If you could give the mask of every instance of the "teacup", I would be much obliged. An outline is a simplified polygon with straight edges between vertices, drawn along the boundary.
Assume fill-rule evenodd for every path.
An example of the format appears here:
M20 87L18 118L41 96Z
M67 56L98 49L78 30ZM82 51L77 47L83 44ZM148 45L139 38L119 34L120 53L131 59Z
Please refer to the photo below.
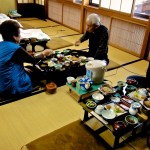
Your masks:
M100 115L101 115L102 111L104 110L104 106L102 105L97 105L96 109L95 107L95 112Z

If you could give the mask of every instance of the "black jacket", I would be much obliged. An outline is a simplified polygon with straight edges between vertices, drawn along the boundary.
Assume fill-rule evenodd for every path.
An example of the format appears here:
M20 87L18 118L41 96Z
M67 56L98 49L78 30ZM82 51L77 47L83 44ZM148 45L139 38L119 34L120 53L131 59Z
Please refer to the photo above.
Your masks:
M86 32L80 39L81 42L85 42L84 41L89 39L89 56L96 58L94 59L104 60L108 61L108 55L107 57L108 49L108 30L105 26L101 25L97 28L96 28L94 32L90 33L86 31Z

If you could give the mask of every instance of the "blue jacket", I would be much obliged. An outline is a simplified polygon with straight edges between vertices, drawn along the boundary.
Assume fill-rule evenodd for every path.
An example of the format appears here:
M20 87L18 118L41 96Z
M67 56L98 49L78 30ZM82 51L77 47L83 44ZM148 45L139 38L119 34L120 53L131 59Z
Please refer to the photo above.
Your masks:
M24 68L23 64L18 64L11 61L11 59L13 55L20 46L19 45L12 42L7 41L3 41L1 42L0 43L0 95L1 93L8 94L21 94L32 91L32 84L31 80L29 76L24 69Z

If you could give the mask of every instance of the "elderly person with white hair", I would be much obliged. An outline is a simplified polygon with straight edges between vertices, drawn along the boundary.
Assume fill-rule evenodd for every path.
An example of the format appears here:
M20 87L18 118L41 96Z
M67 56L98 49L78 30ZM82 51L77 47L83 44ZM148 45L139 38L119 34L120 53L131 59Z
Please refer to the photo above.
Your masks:
M107 54L108 52L108 30L105 26L100 23L100 19L99 15L93 13L88 16L86 20L86 32L79 40L75 42L75 46L79 46L80 44L81 43L89 39L89 49L88 56L93 57L95 58L93 59L105 60L108 65L109 61Z

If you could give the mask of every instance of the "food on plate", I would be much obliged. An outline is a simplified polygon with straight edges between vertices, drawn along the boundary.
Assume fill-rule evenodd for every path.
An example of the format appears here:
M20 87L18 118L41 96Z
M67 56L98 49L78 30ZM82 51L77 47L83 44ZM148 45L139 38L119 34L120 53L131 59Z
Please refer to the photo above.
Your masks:
M127 105L121 104L120 105L121 107L126 110L129 110L129 107L125 106Z
M71 59L72 57L72 55L66 55L65 58L67 59Z
M143 103L146 107L150 108L150 100L146 99L143 101Z
M107 93L113 92L111 91L113 90L108 87L103 87L102 90Z
M75 57L77 56L72 56L71 59L73 61L79 61L79 58Z
M137 83L138 82L134 79L127 79L127 84L136 85Z
M138 99L139 100L143 100L147 97L145 96L144 96L136 92L134 94L134 98Z
M133 100L126 96L124 96L120 99L130 104L134 101Z
M118 106L116 105L115 104L114 111L117 113L124 113L124 110Z
M140 94L136 91L133 92L129 93L128 95L131 99L136 100L142 101L143 100L147 97Z
M125 117L125 120L128 125L134 125L138 123L138 120L135 116L129 115Z
M111 109L111 105L106 105L106 109Z
M90 108L95 108L97 106L96 103L90 100L88 102L87 100L86 106Z
M84 56L80 56L79 59L82 61L86 60L88 58Z
M102 85L99 89L104 95L107 95L112 94L116 92L116 90L108 84L106 84Z
M119 106L113 103L111 103L106 105L105 104L105 108L108 110L113 110L116 114L119 113L124 113L125 112L124 109L123 109Z
M118 81L117 84L119 86L126 86L127 84L127 83L122 81Z

